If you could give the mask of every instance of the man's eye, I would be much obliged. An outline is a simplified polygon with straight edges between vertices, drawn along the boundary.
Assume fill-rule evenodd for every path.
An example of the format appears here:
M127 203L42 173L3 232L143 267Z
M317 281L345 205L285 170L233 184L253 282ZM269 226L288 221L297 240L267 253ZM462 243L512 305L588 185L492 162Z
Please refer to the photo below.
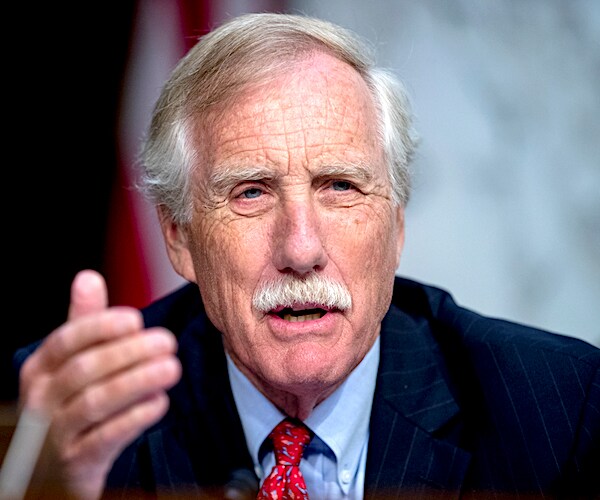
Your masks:
M252 187L247 189L242 192L241 197L248 199L250 199L257 198L261 196L263 192L262 189L256 187Z
M353 187L351 183L347 181L333 181L331 185L332 189L338 191L345 191L349 190Z

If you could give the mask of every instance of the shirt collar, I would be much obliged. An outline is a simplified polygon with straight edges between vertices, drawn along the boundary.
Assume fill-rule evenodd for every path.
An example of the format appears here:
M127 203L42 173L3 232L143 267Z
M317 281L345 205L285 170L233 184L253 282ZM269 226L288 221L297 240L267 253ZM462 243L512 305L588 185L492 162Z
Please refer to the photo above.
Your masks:
M379 336L369 352L341 385L329 397L319 404L305 421L306 425L331 449L336 456L338 482L345 485L340 476L344 470L356 474L363 449L368 439L370 415L379 361ZM255 387L235 365L227 354L227 363L231 386L246 438L247 445L253 460L258 477L262 476L259 458L260 447L273 428L286 416Z

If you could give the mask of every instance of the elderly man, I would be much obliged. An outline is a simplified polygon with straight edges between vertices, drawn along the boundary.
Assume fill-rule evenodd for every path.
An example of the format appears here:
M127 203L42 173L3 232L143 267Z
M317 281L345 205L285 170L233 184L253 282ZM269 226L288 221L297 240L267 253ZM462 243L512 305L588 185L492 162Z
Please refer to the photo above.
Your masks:
M74 280L68 321L40 344L16 354L22 365L20 395L23 408L49 417L49 431L42 458L50 464L49 485L78 498L150 492L187 496L286 498L449 497L478 498L541 495L570 497L591 494L597 485L600 432L600 351L585 342L486 317L459 307L443 291L395 276L404 242L404 211L409 193L409 166L415 143L406 96L394 77L374 67L363 42L339 27L308 17L277 14L250 14L232 20L206 36L183 58L162 91L143 150L143 187L156 205L170 259L176 271L191 283L142 311L107 307L106 285L97 273L83 270Z

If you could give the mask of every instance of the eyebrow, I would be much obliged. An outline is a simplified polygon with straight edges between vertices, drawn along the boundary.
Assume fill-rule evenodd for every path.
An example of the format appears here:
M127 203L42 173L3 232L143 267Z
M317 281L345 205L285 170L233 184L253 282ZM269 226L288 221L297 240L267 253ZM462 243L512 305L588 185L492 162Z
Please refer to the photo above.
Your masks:
M357 179L365 183L369 183L373 180L374 176L373 168L370 168L365 164L361 162L359 163L348 163L324 165L318 169L318 175L321 177L348 177L353 179Z
M262 180L270 181L279 176L272 168L261 165L251 166L223 165L209 177L209 186L216 192L223 192L242 182ZM359 180L364 183L368 183L372 181L374 177L373 169L362 163L336 163L318 167L314 173L318 177L332 178L337 177L350 178Z
M273 170L264 166L246 166L242 167L233 165L226 165L221 167L209 177L209 185L217 192L225 191L241 182L260 180L272 180L275 176Z

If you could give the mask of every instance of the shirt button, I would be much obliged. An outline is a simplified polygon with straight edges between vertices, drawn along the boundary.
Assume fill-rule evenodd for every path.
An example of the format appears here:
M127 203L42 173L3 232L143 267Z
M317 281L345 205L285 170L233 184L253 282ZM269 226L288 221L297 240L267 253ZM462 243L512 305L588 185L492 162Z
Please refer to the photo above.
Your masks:
M348 483L351 481L351 474L349 470L343 470L341 474L341 480L342 482L347 484Z

